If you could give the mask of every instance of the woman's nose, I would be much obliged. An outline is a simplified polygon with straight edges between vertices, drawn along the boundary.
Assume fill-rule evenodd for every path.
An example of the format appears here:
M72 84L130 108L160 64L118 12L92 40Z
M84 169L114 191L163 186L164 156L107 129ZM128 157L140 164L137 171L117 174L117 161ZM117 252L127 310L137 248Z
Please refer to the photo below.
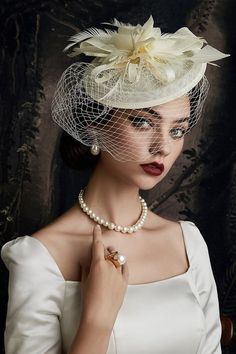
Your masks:
M153 155L157 155L157 154L165 156L169 155L171 151L171 142L169 137L160 135L153 140L149 148L149 152Z

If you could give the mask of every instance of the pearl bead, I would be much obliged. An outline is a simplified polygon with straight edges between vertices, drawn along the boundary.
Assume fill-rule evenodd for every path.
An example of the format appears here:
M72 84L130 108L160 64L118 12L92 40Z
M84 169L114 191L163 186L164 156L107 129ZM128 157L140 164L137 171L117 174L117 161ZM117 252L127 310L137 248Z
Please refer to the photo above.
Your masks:
M115 228L115 225L112 223L111 222L108 226L110 230L111 228L111 230Z
M126 257L122 255L118 254L117 258L120 264L124 264L126 261Z
M111 222L107 221L106 221L102 218L96 215L86 204L83 199L83 194L84 190L82 189L79 194L78 196L78 200L81 208L88 216L96 222L102 225L103 225L111 230L114 230L118 232L126 233L130 234L135 232L140 229L141 229L144 223L148 212L148 208L146 202L140 195L139 198L142 210L140 217L139 215L139 219L134 225L127 227L129 226L125 226L117 225Z
M94 144L93 144L90 149L91 154L96 156L97 155L100 153L100 147L98 145Z

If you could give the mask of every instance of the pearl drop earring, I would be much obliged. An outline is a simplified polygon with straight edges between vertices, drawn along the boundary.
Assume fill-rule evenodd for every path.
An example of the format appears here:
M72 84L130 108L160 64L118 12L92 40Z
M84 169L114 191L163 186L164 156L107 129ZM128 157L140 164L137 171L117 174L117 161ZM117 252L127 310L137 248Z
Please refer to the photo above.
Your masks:
M99 154L100 153L100 149L98 145L93 144L90 149L91 154L95 156Z

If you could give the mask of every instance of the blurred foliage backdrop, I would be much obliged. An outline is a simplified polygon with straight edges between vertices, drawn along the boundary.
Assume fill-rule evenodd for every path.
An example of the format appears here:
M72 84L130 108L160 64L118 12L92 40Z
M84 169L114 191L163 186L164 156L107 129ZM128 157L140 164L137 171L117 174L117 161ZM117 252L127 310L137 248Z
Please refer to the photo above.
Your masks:
M231 53L231 57L220 62L220 68L208 66L207 73L211 86L203 116L186 140L184 152L164 181L152 190L143 193L151 209L158 214L174 219L188 219L194 221L200 229L208 245L212 265L218 288L220 303L221 315L228 315L236 324L236 143L235 94L236 90L235 53L235 31L236 3L232 0L73 0L32 0L24 1L2 0L0 7L0 39L1 43L0 60L0 151L1 157L0 180L0 246L18 236L30 234L51 221L75 203L79 189L85 185L90 171L81 173L71 170L63 164L58 153L58 145L61 129L52 122L50 115L50 104L56 83L62 72L73 61L61 52L72 34L89 26L98 26L102 22L117 18L122 22L143 23L152 13L156 25L161 27L164 32L172 32L186 25L197 35L205 37L210 44L227 53ZM0 311L1 339L0 350L4 354L3 343L7 297L8 273L1 261L1 296ZM235 338L222 348L225 353L236 353Z

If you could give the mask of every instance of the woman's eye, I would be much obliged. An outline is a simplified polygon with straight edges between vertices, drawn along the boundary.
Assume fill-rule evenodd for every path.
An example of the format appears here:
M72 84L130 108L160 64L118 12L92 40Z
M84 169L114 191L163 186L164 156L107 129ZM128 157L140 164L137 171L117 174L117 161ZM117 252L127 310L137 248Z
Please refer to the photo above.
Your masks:
M186 132L186 129L184 128L172 128L170 131L170 133L173 139L179 139L183 137Z
M148 119L140 117L136 117L134 118L128 118L131 120L131 124L135 127L139 128L143 128L148 129L146 128L151 128L153 125Z

